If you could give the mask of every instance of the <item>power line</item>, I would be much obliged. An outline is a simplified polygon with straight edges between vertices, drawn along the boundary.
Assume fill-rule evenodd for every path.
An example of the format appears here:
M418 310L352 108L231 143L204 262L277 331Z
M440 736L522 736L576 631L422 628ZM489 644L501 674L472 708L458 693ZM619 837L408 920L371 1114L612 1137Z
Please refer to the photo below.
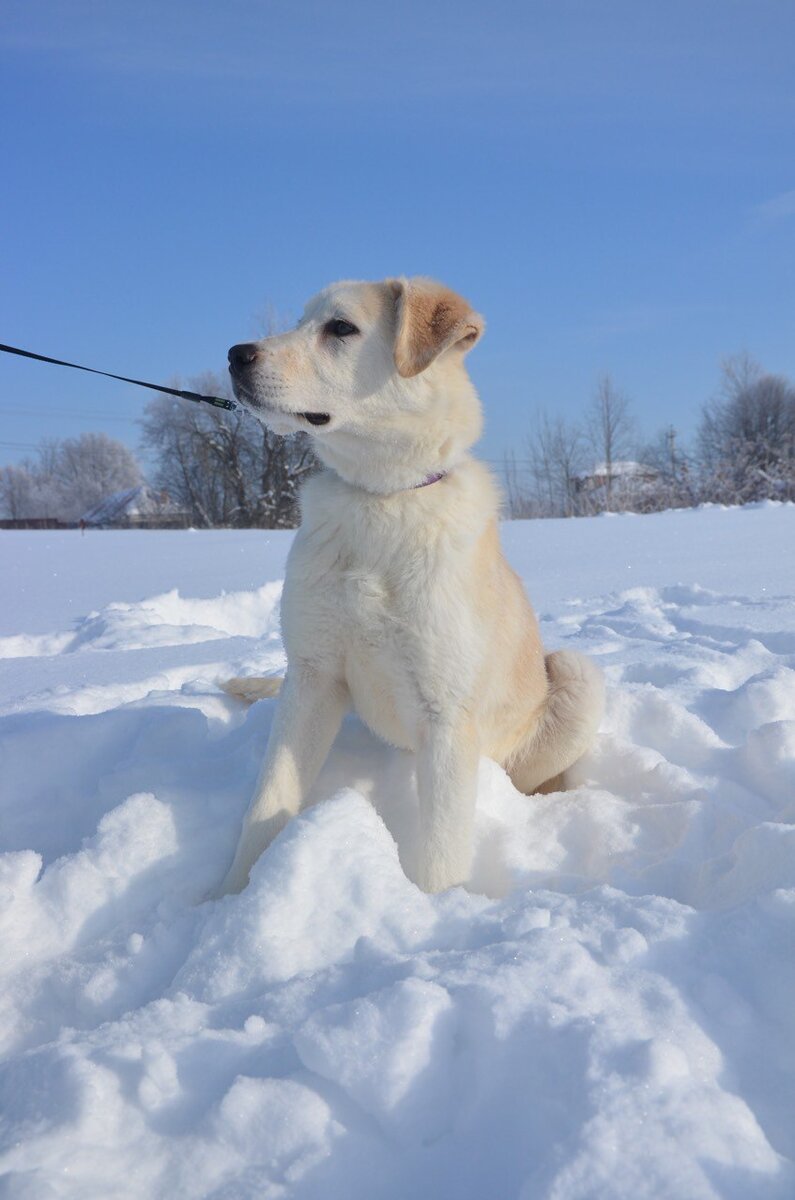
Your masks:
M49 410L7 409L0 408L0 415L33 418L40 416L54 416L63 419L72 419L122 422L127 423L136 423L139 418L127 417L95 413L86 413L69 411Z

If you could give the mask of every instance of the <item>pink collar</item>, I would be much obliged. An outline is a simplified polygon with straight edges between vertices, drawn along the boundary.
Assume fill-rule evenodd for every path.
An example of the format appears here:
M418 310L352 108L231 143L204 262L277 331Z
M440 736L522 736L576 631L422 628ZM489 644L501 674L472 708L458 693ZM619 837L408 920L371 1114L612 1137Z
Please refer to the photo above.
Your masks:
M445 470L444 471L427 476L421 483L412 486L414 487L410 490L416 490L428 486L437 482L446 477L447 473Z

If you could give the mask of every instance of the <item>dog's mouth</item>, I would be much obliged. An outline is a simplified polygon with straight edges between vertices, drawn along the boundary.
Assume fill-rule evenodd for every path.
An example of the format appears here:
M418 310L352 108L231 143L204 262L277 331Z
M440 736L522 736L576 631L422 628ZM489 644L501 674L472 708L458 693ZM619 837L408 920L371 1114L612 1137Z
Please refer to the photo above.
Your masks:
M319 412L290 412L264 402L247 388L240 379L237 373L230 368L233 382L233 387L236 397L243 403L255 411L269 412L274 414L299 417L314 426L324 426L330 422L330 414Z
M307 412L296 412L276 407L257 401L253 401L249 399L249 404L254 410L279 416L286 416L299 418L314 426L323 426L328 424L331 418L329 413Z

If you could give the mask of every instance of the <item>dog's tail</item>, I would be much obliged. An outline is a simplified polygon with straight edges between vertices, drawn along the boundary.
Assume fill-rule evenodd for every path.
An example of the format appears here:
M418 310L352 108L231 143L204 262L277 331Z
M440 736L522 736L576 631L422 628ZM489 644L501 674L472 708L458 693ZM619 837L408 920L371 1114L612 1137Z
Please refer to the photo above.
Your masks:
M601 671L591 659L576 651L560 650L545 656L549 688L540 719L520 746L508 771L517 789L529 795L537 791L556 791L565 788L564 773L578 761L593 743L604 709L604 685Z
M278 676L260 677L238 677L219 683L220 688L234 698L250 704L260 699L272 698L278 695L284 681L283 677Z

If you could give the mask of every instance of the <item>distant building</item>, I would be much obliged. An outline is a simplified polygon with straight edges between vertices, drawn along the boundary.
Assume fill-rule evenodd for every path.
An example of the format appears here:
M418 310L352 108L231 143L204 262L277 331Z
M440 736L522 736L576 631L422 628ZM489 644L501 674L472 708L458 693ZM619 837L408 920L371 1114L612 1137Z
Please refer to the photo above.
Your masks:
M184 528L189 524L188 514L180 510L171 502L167 492L153 489L144 484L110 495L83 515L80 522L89 528Z
M615 461L609 464L603 462L596 464L591 472L576 476L575 489L578 494L590 497L593 501L606 502L608 494L612 502L621 506L630 504L641 499L657 486L661 478L660 471L649 465L632 461Z

